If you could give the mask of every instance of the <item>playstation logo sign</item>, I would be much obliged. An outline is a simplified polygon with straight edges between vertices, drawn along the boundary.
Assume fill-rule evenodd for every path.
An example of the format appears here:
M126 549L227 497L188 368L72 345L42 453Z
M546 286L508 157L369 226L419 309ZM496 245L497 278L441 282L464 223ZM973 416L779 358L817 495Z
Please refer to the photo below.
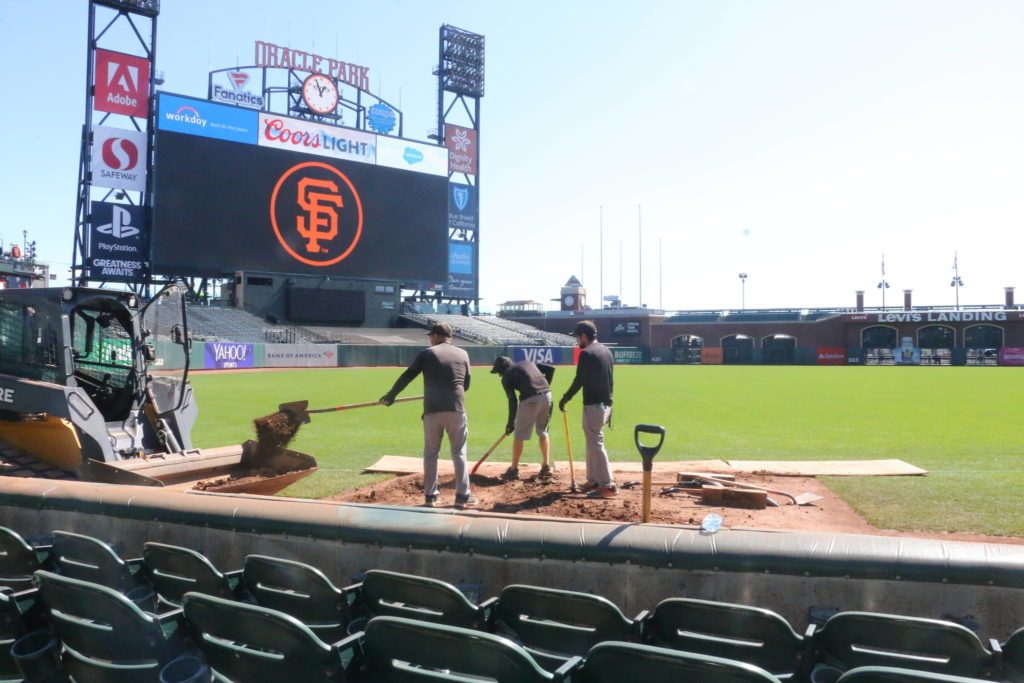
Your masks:
M118 205L112 205L112 217L110 223L102 224L97 226L97 232L105 235L109 235L117 239L125 239L136 236L140 233L140 229L131 225L132 221L132 215L128 209Z

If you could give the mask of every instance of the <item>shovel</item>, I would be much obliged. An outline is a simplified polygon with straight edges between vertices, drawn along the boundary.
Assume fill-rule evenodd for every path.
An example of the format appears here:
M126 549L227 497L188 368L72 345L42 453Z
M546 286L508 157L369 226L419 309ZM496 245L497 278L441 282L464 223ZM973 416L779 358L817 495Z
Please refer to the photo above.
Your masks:
M503 441L508 435L507 433L503 433L494 443L490 449L478 460L472 468L470 474L471 476L475 474L481 465Z
M716 477L691 473L680 473L680 477L684 476L689 479L694 479L722 486L750 490L757 490L784 496L790 499L795 506L810 505L824 498L821 496L810 492L806 492L795 496L784 491L751 485L743 484L718 478Z
M367 402L316 409L308 409L308 401L297 401L279 404L279 412L286 414L291 423L301 425L310 423L310 414L317 413L326 413L360 408L384 405L379 401ZM415 396L395 399L394 403L423 400L424 396Z
M651 508L651 497L653 462L654 458L660 450L663 444L665 436L665 429L661 426L645 424L640 424L635 426L634 437L635 443L642 458L643 480L642 522L647 524L650 520ZM641 433L656 434L660 437L657 444L653 446L646 446L640 443L640 437Z

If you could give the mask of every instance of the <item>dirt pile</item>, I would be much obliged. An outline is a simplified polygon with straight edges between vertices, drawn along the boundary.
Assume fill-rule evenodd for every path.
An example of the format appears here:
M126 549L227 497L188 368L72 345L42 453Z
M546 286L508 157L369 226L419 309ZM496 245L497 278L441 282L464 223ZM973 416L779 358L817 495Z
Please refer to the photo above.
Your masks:
M280 411L269 415L255 419L254 424L257 437L257 445L252 454L251 466L258 467L264 463L269 463L278 452L289 444L298 432L301 424L291 419L288 414Z

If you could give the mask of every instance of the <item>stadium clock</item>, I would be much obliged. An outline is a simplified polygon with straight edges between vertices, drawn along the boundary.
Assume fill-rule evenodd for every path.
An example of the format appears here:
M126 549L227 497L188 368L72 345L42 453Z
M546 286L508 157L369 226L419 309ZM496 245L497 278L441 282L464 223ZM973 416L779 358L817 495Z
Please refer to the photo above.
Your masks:
M574 305L575 301L575 297L572 295L566 295L563 300L563 301L566 306L570 306Z
M312 74L305 79L302 88L302 99L310 110L318 114L329 114L335 111L339 101L339 95L337 86L333 79L323 74Z

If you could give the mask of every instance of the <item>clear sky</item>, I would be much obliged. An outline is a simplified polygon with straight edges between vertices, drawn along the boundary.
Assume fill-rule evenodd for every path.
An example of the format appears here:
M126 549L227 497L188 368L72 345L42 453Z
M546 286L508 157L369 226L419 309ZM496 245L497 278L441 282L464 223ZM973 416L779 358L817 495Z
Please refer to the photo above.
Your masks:
M959 251L962 304L1000 304L1004 286L1024 287L1021 264L1024 216L1024 4L1020 0L964 2L934 0L590 2L378 0L374 2L289 0L164 0L159 23L157 69L166 72L164 90L203 97L209 69L252 63L253 41L260 39L369 66L372 89L404 110L407 136L421 140L436 123L437 28L446 22L486 36L486 88L481 117L481 292L485 309L509 299L551 300L569 275L581 276L595 305L599 294L620 294L627 304L643 303L672 309L739 308L744 271L747 308L853 306L855 289L866 289L868 306L881 305L879 260L885 253L888 305L902 301L902 288L913 288L915 304L952 305L953 252ZM84 92L87 4L84 0L5 0L0 15L0 39L6 50L0 80L6 102L0 110L5 245L19 242L25 229L62 280L70 263ZM638 206L642 206L643 268L639 269ZM603 206L603 281L598 239Z

